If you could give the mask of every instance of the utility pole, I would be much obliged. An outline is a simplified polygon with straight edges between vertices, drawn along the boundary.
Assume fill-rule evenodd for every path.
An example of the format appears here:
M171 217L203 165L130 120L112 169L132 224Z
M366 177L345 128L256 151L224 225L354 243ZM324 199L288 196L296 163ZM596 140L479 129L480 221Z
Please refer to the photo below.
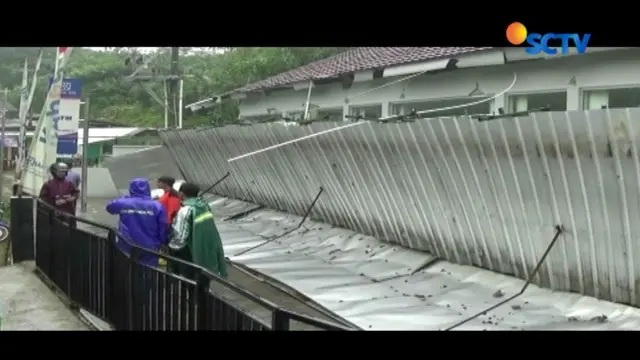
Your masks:
M178 99L179 95L179 83L180 79L179 66L179 47L172 47L171 50L170 77L168 84L168 89L167 93L169 101L169 107L171 110L172 115L171 118L170 126L175 128L179 127L178 111L179 107L179 103Z
M170 53L170 64L169 75L156 74L153 70L150 75L142 71L150 66L153 58L150 58L145 61L140 57L136 62L139 66L127 79L137 81L159 104L165 108L165 127L182 128L182 78L180 68L179 54L180 47L172 47ZM146 83L151 82L161 82L164 88L164 101L161 101L158 96L154 93Z
M5 132L6 120L8 109L8 90L9 89L5 88L4 93L4 103L2 111L2 115L0 133L0 199L1 201L4 194L4 188L3 190L4 182L4 178L5 150L4 152L5 146Z
M81 166L82 172L82 178L80 194L81 198L80 204L81 208L81 212L86 214L87 210L87 196L88 164L88 159L89 137L89 122L90 124L89 115L89 97L86 97L84 103L84 116L83 129L82 162Z

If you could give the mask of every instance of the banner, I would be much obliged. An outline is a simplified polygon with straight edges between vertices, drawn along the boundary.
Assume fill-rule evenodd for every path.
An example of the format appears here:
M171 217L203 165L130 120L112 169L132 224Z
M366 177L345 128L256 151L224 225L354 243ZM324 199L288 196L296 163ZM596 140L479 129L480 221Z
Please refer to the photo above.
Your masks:
M59 121L59 116L58 112L62 89L62 80L65 66L72 48L68 48L60 62L60 67L58 75L49 90L41 113L39 119L24 167L21 173L21 180L22 190L27 193L34 195L39 194L40 189L44 183L49 177L49 166L57 159L57 135L53 124Z
M60 98L56 106L58 107L58 115L57 122L54 118L54 128L58 137L57 142L57 153L58 157L68 157L76 155L78 150L78 133L80 113L82 82L80 79L65 78L62 83ZM53 79L49 78L49 86L51 86Z

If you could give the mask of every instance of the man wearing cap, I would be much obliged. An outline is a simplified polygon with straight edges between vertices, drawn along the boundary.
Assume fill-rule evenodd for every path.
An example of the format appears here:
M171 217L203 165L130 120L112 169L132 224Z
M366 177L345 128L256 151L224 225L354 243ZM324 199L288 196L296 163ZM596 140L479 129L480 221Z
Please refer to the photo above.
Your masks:
M75 215L75 203L78 195L78 191L73 183L67 180L66 179L68 168L66 164L59 162L51 165L49 169L52 176L52 178L43 184L39 195L40 199L54 207L58 211ZM75 227L75 219L69 217L65 217L65 220L70 226Z

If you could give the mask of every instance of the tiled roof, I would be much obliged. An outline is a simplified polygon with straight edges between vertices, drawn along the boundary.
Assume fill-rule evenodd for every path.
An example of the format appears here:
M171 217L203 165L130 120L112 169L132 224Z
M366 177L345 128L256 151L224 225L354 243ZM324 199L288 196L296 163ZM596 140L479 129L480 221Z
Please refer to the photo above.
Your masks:
M269 89L302 81L332 78L348 73L360 71L387 67L409 63L441 58L491 49L490 47L364 47L357 47L325 59L314 62L245 86L227 93L228 94L246 92Z

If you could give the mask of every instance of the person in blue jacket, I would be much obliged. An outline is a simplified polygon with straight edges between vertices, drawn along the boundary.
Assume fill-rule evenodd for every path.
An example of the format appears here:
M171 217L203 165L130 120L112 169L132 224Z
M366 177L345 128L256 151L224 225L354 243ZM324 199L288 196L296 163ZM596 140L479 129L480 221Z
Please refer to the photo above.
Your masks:
M119 231L126 239L137 246L158 252L160 248L168 243L169 237L169 225L167 221L167 215L164 208L159 202L152 200L150 184L146 178L136 178L129 183L129 195L114 199L106 205L106 211L113 215L119 215ZM143 264L153 267L158 266L158 256L141 251L138 261ZM118 239L118 247L128 255L130 255L131 246L125 241Z

